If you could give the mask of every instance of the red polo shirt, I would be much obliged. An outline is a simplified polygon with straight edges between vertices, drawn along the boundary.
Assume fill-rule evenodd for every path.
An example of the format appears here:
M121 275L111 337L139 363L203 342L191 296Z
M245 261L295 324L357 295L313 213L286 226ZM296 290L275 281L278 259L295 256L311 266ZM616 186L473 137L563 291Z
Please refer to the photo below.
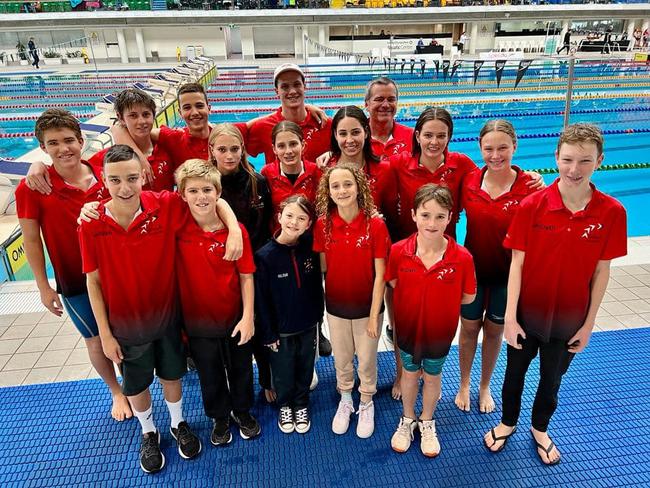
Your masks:
M275 125L280 122L286 120L282 114L281 106L278 110L254 123L248 130L245 136L247 153L252 156L256 156L261 153L265 154L266 165L272 163L275 159L272 146L272 131ZM312 117L311 113L307 112L307 116L302 122L298 123L302 130L305 147L302 154L303 158L310 161L314 161L323 153L330 150L331 124L331 119L328 120L323 128L321 128L319 122Z
M536 191L527 185L532 178L517 167L513 166L517 174L516 178L509 191L493 200L486 191L481 189L482 184L487 168L477 169L466 176L463 182L461 194L462 208L466 211L467 223L467 233L464 246L472 253L476 269L477 279L480 283L489 285L494 284L503 285L507 284L511 257L511 251L503 247L503 242L509 226L522 200L528 195Z
M451 237L447 236L448 244L442 259L427 270L420 258L416 255L417 233L411 236L393 245L391 250L385 278L387 282L396 279L393 302L396 332L399 348L413 355L416 362L422 359L438 359L447 355L456 332L458 325L463 294L476 294L476 282L472 256L465 248L457 244Z
M177 236L178 248L176 258L180 294L185 326L189 337L222 337L229 336L237 322L241 319L243 308L240 274L251 274L255 272L255 267L249 237L243 225L239 224L242 232L244 247L242 257L235 262L223 260L228 232L227 228L213 232L204 231L192 218L188 218L185 224Z
M174 171L188 159L196 158L209 160L208 138L199 138L191 136L188 126L181 129L172 129L164 125L160 127L160 133L157 144L169 157L172 164L172 172Z
M79 229L79 238L83 263L83 273L89 273L98 269L104 299L108 313L108 318L112 333L119 343L127 345L138 345L151 342L163 336L168 328L179 326L180 308L178 304L174 257L176 253L176 232L181 228L188 213L187 208L178 194L167 192L157 193L143 192L141 196L141 212L125 231L112 217L107 215L103 204L99 206L100 218L91 222L83 222Z
M385 143L371 137L372 152L377 155L383 160L403 152L411 153L412 149L413 128L408 127L398 123L394 122L392 134L392 137Z
M143 189L158 192L165 190L173 191L175 185L174 176L174 169L169 161L169 156L157 143L148 159L153 173L154 178L153 182L145 184ZM105 148L94 155L89 159L89 164L103 169L103 163L104 157L109 148Z
M382 160L378 162L367 162L364 166L364 173L369 184L374 204L380 213L382 213L391 227L392 233L393 227L397 225L398 215L398 196L396 180L388 161ZM338 156L332 156L328 162L328 167L332 167L337 165L339 160Z
M103 186L100 173L96 168L83 161L81 162L90 167L97 181L85 192L80 189L67 184L56 171L53 165L48 168L53 191L48 196L29 189L24 180L20 182L15 192L16 198L17 214L19 219L32 219L38 221L53 268L57 286L57 292L68 297L86 293L86 280L82 270L81 253L76 239L77 223L81 208L86 202L99 201L108 197L108 193Z
M464 177L469 173L477 168L471 159L464 154L452 152L446 152L444 162L439 168L432 172L427 169L419 163L419 156L413 156L409 153L404 152L390 158L390 165L396 179L400 205L399 236L408 236L417 230L415 223L412 219L411 212L416 192L423 184L432 183L448 187L451 192L453 200L453 215L452 220L445 232L455 238L455 230L461 208L460 195L461 185Z
M287 198L292 195L301 194L313 203L315 203L316 194L322 172L314 163L303 160L303 172L298 177L294 184L281 172L280 164L277 160L271 164L267 164L262 168L261 173L266 179L270 189L273 208L273 212L271 220L271 230L273 234L280 228L277 216L280 211L280 204Z
M314 232L314 251L324 253L327 267L325 279L325 287L326 307L329 314L345 319L358 319L368 317L370 312L375 275L374 259L387 258L390 248L390 240L385 223L381 218L373 217L369 221L362 212L349 224L340 217L336 208L331 215L331 225L330 236L326 235L326 222L322 217L317 221Z
M550 338L569 340L582 326L587 314L591 296L590 285L598 261L613 259L627 254L626 215L624 207L615 199L593 188L592 198L584 210L572 213L564 206L557 181L550 186L529 196L522 201L509 229L504 242L505 247L525 252L520 295L518 305L518 320L526 332L546 342Z

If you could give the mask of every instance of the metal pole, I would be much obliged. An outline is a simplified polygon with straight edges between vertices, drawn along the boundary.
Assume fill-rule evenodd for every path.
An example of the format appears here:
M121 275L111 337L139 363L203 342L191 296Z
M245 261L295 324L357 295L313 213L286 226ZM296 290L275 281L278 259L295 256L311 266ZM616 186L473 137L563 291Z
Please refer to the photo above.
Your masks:
M575 57L572 55L570 55L568 61L569 65L568 78L567 90L566 97L564 115L564 129L569 125L572 96L573 85L574 79L575 61Z
M96 78L98 78L98 69L95 56L94 53L93 42L92 35L89 39L89 43L92 57L93 57L93 62L95 70Z

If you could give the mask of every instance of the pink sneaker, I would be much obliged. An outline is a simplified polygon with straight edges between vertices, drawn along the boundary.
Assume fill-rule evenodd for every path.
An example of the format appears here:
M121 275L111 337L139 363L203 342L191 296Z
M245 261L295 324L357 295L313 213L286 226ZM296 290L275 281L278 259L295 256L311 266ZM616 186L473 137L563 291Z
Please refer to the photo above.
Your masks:
M369 438L373 434L374 430L374 405L373 401L366 403L361 403L359 407L359 411L357 412L359 417L357 426L356 433L359 438Z
M354 414L354 407L352 402L341 400L339 403L337 410L332 422L332 431L336 434L342 435L346 433L349 427L351 414Z

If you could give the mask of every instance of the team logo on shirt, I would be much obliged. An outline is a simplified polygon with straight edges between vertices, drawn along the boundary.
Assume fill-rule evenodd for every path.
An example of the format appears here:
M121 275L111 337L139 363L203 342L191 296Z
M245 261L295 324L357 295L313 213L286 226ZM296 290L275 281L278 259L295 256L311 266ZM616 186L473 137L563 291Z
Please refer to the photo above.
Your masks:
M317 130L316 128L310 128L306 130L303 130L303 138L306 142L307 141L311 140L314 134Z
M453 280L454 277L456 272L455 268L449 267L444 267L437 272L437 279L443 281L449 281Z
M313 260L310 256L310 258L307 258L304 263L304 268L306 273L310 273L313 272L314 268L314 265Z
M150 231L153 224L158 218L156 215L153 215L146 220L145 220L141 228L141 234L146 234Z
M519 204L519 201L515 199L514 200L510 200L503 203L502 210L505 212L509 211L511 208Z
M401 150L407 145L403 142L399 142L394 145L392 150L392 154L395 155L403 151Z
M167 161L163 161L158 164L158 165L155 172L158 176L163 175L168 165Z
M444 183L447 178L453 173L453 169L451 168L445 168L440 175L440 183Z
M600 235L599 231L603 228L603 225L599 223L594 223L596 224L591 224L585 227L581 237L588 240L594 240L599 239Z
M371 235L367 234L364 236L362 236L357 239L356 243L356 247L359 248L364 247L368 245L370 241L370 236Z
M218 249L222 249L225 248L225 244L220 242L214 242L209 246L208 251L212 253L216 252Z

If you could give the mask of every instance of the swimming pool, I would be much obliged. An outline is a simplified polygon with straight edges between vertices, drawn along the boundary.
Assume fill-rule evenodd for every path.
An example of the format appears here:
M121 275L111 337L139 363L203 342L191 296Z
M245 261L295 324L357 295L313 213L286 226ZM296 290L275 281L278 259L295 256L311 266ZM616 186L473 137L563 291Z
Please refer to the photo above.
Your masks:
M544 60L533 63L518 88L514 89L516 65L506 65L500 88L496 87L492 65L487 61L474 86L472 68L460 67L452 81L443 79L442 68L436 78L435 70L428 68L423 77L417 65L411 75L409 64L401 74L400 65L391 72L360 66L344 72L341 67L310 67L306 74L308 101L323 107L330 116L341 106L362 103L367 80L386 73L400 85L400 97L397 121L413 127L418 114L427 106L434 104L446 107L454 117L454 135L450 146L452 150L466 153L479 165L481 161L476 138L481 127L488 118L505 117L515 125L519 139L515 163L525 169L546 169L555 167L553 155L558 133L562 130L567 67L556 62ZM597 63L578 63L576 69L571 122L595 122L606 132L605 164L650 163L650 138L645 131L650 130L650 66L630 63L607 64ZM5 79L9 84L0 84L0 132L24 133L33 131L33 124L45 102L66 106L82 117L94 115L94 102L103 94L118 90L150 75L129 73L116 75L84 75L52 77L29 77ZM270 70L221 70L207 91L212 107L210 122L244 121L267 113L278 106ZM644 214L644 205L650 201L650 169L600 171L594 178L600 188L621 200L628 210L630 236L650 235L650 221ZM0 138L0 157L17 157L38 145L34 137ZM33 90L42 90L46 98L34 96ZM546 174L545 179L550 183L555 176ZM259 167L262 158L252 160Z

